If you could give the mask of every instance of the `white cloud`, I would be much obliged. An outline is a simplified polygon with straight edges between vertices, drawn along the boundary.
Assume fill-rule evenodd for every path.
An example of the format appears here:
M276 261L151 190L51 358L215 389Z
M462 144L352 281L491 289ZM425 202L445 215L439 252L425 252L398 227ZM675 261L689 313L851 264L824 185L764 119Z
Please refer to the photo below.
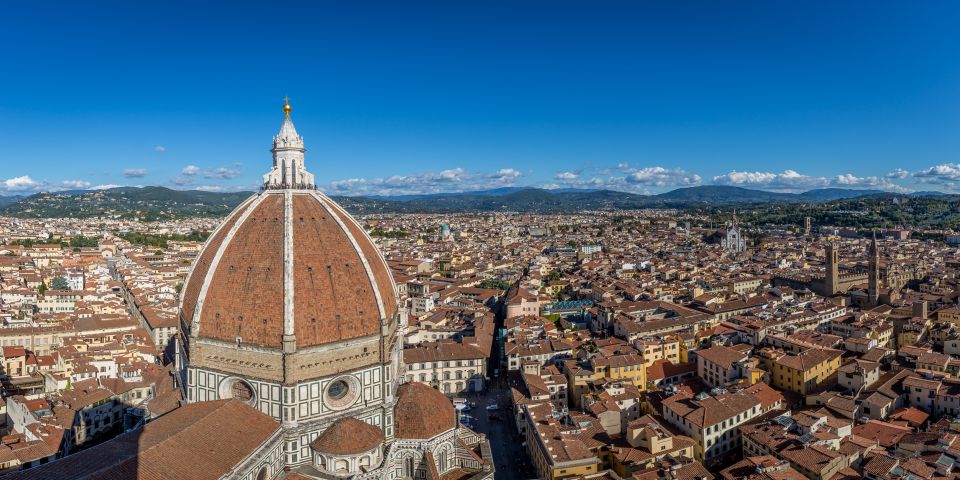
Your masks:
M748 172L732 171L726 174L713 177L713 184L769 189L769 190L795 192L819 188L835 187L842 188L862 188L879 189L898 192L905 192L909 190L890 181L890 178L900 178L889 175L885 177L870 176L858 177L850 173L841 174L834 177L811 176L802 174L794 170L788 169L780 173L772 172Z
M849 173L838 175L835 180L835 184L839 186L846 187L874 188L888 191L905 193L910 191L910 190L892 182L886 177L883 178L874 176L861 177L857 177Z
M148 171L145 169L125 169L122 175L126 178L140 178L144 177L148 175Z
M831 182L828 178L803 175L793 170L787 169L781 173L767 172L748 172L732 171L726 174L713 177L713 183L723 185L758 187L780 190L801 190L829 186Z
M123 185L113 184L99 184L101 185L96 185L89 188L92 190L104 190L121 187Z
M886 176L886 178L891 179L902 179L906 178L910 176L910 172L900 168L898 168L893 171L889 172Z
M470 172L458 167L437 172L429 172L373 178L352 178L333 181L321 188L328 193L348 195L399 195L481 190L515 185L513 184L525 174L515 169L507 168L488 173Z
M33 190L39 186L40 184L27 175L16 177L5 180L2 183L2 188L7 191L16 192Z
M187 165L181 170L181 174L190 176L198 174L201 170L198 166L192 165Z
M62 182L62 186L72 189L86 189L90 188L91 184L92 183L80 180L66 180Z
M562 187L595 190L613 190L647 194L652 190L662 189L666 187L689 186L699 185L703 179L698 174L679 168L671 168L660 166L654 166L639 168L632 167L626 162L618 163L615 168L605 168L593 169L588 173L577 171L561 171L554 174L553 179L559 181L559 185L555 183L546 184L551 188L557 188Z
M514 169L510 168L505 168L497 171L491 178L500 179L515 179L521 177L522 173Z
M193 188L196 190L212 192L235 192L244 190L244 186L230 185L200 185Z
M223 167L216 168L210 169L203 172L203 177L209 179L231 179L235 178L241 174L240 170L236 169L231 169Z
M173 178L169 181L174 185L179 187L190 186L196 185L196 181L193 177L189 176L182 175Z
M954 163L946 163L924 169L914 173L913 176L920 179L923 183L948 183L960 180L960 164Z
M154 148L155 151L159 153L163 153L167 151L166 147L165 147L162 145L156 145Z
M687 186L696 185L701 182L701 177L698 175L679 168L670 169L658 166L635 169L631 169L625 179L627 183L640 185L661 187L666 186Z
M16 177L0 181L0 193L30 194L42 191L55 192L70 189L85 189L90 188L91 183L81 180L64 180L59 182L37 181L26 175Z

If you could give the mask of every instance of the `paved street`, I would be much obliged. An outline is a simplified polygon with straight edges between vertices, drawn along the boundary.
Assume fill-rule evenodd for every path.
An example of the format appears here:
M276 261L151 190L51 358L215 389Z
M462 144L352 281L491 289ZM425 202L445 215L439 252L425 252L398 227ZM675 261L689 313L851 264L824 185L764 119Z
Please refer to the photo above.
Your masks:
M484 433L489 437L495 463L497 480L527 480L536 478L536 474L530 465L526 450L522 445L523 440L519 436L514 425L511 413L509 409L509 389L501 387L495 378L487 390L481 394L471 394L464 397L472 402L476 402L476 407L467 413L473 423L474 430ZM494 403L501 407L497 412L488 412L484 407ZM498 413L500 420L490 420L489 416L494 413Z

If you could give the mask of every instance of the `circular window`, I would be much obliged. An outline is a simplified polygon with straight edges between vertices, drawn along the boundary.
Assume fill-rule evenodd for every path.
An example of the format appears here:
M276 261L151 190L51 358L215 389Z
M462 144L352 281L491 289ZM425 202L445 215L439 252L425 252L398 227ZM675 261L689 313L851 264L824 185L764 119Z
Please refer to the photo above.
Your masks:
M224 399L236 399L252 405L257 401L256 389L248 382L243 379L235 377L229 377L221 382L219 386L219 398Z
M338 379L331 383L327 390L328 397L334 400L340 400L344 398L349 392L349 386L346 381Z
M234 398L246 402L252 401L254 395L253 391L249 384L241 380L236 380L238 381L233 382L231 389L232 398Z
M354 404L358 398L361 389L359 381L357 378L350 375L344 375L333 379L327 384L324 390L324 403L326 407L335 410L340 410L348 408Z

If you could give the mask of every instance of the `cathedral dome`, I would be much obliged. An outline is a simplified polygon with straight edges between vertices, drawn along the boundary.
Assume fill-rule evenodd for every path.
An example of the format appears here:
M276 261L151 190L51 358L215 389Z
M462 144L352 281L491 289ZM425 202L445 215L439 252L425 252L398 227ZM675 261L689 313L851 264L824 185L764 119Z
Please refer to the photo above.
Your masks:
M313 450L321 453L335 455L353 455L367 452L381 445L384 441L384 434L378 427L352 417L344 417L333 423L310 444Z
M398 391L395 409L395 437L402 439L429 439L456 427L456 412L452 404L444 394L428 385L418 382L411 382L401 385Z
M303 141L294 128L287 108L280 133L274 138L274 168L265 176L263 189L236 208L207 241L183 287L181 317L192 338L265 349L281 349L287 353L307 347L325 345L380 334L398 311L394 284L386 263L372 241L356 221L339 205L315 189L312 175L305 170L303 163Z

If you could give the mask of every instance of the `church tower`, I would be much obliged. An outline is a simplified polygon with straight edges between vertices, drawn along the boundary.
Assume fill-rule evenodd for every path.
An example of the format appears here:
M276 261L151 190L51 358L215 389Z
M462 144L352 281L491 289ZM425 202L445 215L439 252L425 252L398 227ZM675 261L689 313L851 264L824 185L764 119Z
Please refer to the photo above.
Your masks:
M826 268L824 281L826 294L830 295L836 293L839 289L839 257L836 245L832 243L826 245L825 249L826 261Z
M874 229L872 241L869 248L868 273L868 302L870 306L876 306L879 302L879 253L876 236L876 232Z

